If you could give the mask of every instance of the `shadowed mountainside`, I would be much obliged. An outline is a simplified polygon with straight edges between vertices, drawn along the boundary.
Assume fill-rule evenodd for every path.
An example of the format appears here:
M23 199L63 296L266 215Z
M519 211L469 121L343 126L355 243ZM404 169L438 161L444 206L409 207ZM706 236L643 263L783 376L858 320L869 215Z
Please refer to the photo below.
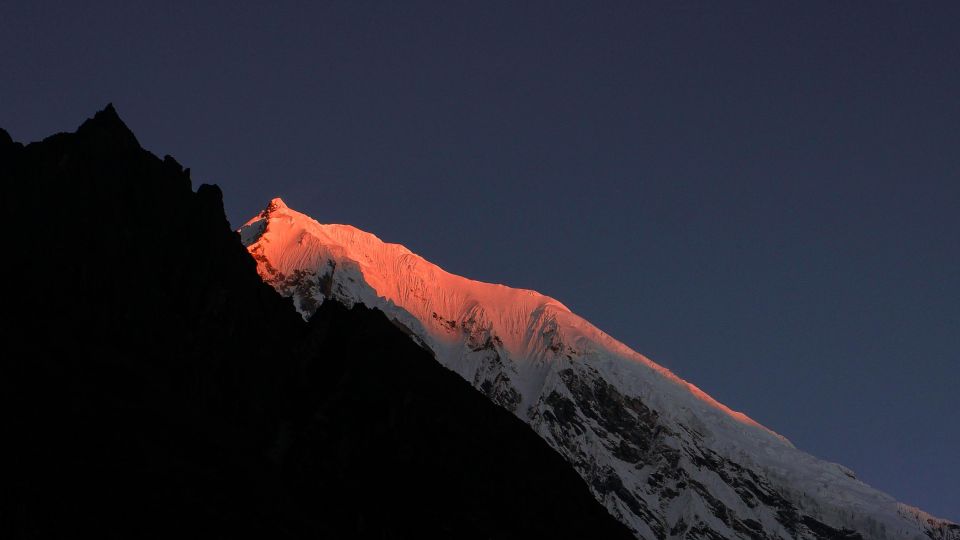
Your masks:
M96 537L280 537L630 538L630 534L594 500L582 479L528 427L447 370L376 310L325 302L309 323L257 275L255 264L225 220L219 188L202 184L194 193L189 174L172 158L159 159L143 149L110 105L71 134L58 134L24 147L0 129L0 165L8 258L4 318L11 321L0 381L7 419L5 440L14 453L4 482L13 495L3 507L2 535L7 538Z

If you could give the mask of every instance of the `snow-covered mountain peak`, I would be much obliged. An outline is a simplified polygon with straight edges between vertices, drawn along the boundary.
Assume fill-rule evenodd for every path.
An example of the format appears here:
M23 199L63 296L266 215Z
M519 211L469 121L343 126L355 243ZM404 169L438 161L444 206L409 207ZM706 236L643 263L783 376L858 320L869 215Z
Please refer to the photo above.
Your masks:
M341 246L356 255L366 252L389 250L399 253L411 253L402 245L385 243L373 234L345 224L322 224L310 217L288 207L281 198L273 198L262 212L244 224L241 230L250 233L255 230L262 232L260 228L270 227L270 236L277 241L284 241L283 235L307 233Z
M276 197L271 200L267 206L265 210L266 213L269 213L288 208L284 202L281 197Z
M609 510L643 538L915 538L919 533L938 540L960 540L960 527L906 510L892 498L860 482L847 468L817 459L794 448L786 439L712 397L590 324L555 299L534 291L486 283L451 274L398 244L389 243L349 225L322 224L274 199L266 209L239 229L241 239L258 264L260 275L293 303L306 319L327 298L379 308L445 365L497 403L520 417L569 461Z
M710 408L738 422L768 431L743 413L733 411L694 386L616 340L573 313L560 301L535 291L476 281L449 273L399 244L386 243L374 235L348 225L321 223L286 206L280 198L272 200L262 214L247 222L240 231L248 248L270 261L274 271L287 276L328 266L357 267L363 279L381 299L385 299L412 315L437 343L458 343L462 332L455 330L465 324L488 332L511 357L544 356L544 349L561 354L568 354L600 351L617 355L621 360L640 364L656 373L665 382ZM301 310L306 317L313 312Z

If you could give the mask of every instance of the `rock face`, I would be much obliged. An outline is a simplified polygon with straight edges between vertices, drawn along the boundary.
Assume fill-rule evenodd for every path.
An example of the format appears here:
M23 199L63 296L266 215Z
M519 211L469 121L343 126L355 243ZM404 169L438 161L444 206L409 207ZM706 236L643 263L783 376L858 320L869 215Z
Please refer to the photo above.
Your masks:
M457 373L488 398L524 421L565 458L589 485L595 497L640 538L960 538L960 526L923 514L860 482L845 466L821 461L796 449L783 437L713 400L710 396L581 319L555 299L530 291L474 281L447 273L398 244L390 244L351 226L321 224L276 199L238 231L264 280L293 302L305 319L330 299L350 305L362 304L381 309L416 341L431 350L440 363Z
M5 196L0 201L7 223L8 276L2 308L7 327L0 373L5 448L14 456L5 460L0 526L3 538L541 538L630 538L630 532L595 501L581 478L544 442L515 417L477 393L375 309L324 302L309 323L257 275L256 265L225 221L219 188L203 185L193 192L189 173L168 156L162 160L143 150L110 106L71 134L59 134L26 146L0 136L0 172Z

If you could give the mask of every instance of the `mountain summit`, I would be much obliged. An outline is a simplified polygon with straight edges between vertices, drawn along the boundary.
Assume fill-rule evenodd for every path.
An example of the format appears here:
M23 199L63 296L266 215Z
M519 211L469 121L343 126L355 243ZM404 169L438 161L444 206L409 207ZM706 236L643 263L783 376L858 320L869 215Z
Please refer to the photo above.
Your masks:
M440 363L460 375L491 400L520 418L567 460L588 483L595 497L640 538L913 538L960 539L960 527L932 517L864 484L847 468L815 458L795 448L784 437L714 400L700 389L609 336L554 299L534 291L481 282L451 274L405 248L348 225L322 224L273 198L265 210L238 229L241 240L255 260L261 277L283 295L291 298L303 318L309 318L327 299L379 308L416 341L431 351Z

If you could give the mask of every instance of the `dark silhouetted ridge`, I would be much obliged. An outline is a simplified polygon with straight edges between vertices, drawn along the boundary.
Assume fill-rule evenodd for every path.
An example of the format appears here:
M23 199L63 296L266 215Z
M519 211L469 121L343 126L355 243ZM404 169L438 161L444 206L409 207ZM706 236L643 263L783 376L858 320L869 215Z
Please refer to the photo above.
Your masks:
M96 113L93 118L88 119L78 128L77 133L86 139L92 139L101 145L117 148L140 148L140 144L133 133L120 118L116 110L112 104L108 104L104 109Z
M0 509L0 536L7 538L591 538L629 538L630 534L595 501L578 475L529 428L441 366L377 311L325 302L309 324L256 273L255 264L225 220L220 188L202 184L194 193L188 171L170 157L161 160L143 149L110 105L71 134L59 134L25 146L0 142L0 169L8 270L2 316L10 322L0 377L6 446L13 451L3 476L8 496Z

